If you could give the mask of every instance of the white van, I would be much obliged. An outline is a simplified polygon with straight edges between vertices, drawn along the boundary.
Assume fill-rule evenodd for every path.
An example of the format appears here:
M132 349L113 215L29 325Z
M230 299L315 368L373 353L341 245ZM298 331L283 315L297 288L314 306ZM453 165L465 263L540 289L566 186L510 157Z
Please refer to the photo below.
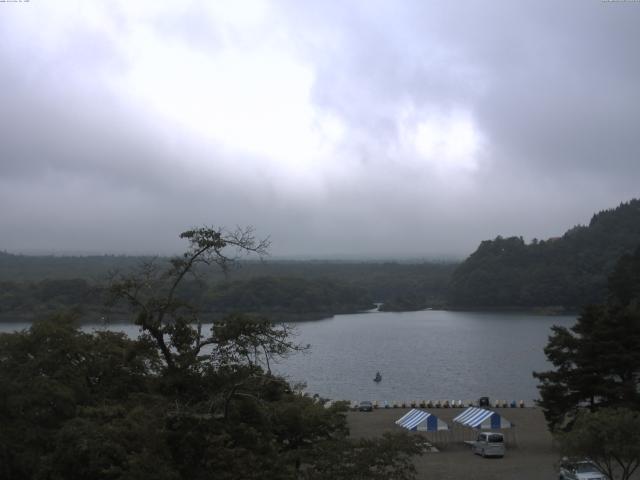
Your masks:
M474 454L482 455L482 457L490 457L488 456L503 457L505 454L504 434L492 432L482 432L479 433L475 442L473 443L472 450Z

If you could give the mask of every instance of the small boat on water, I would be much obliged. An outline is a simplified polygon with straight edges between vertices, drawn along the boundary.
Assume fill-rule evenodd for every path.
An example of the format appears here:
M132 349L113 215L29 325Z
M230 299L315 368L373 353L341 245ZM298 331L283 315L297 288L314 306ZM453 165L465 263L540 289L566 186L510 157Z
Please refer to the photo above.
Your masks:
M379 371L376 374L375 379L374 377L374 382L379 383L382 379L382 377Z

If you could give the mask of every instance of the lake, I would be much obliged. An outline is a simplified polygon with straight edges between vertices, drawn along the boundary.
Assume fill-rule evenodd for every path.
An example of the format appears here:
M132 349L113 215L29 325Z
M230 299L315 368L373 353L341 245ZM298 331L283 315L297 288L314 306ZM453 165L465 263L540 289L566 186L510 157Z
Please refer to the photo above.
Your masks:
M571 326L575 321L575 316L546 316L518 313L432 311L402 312L376 312L336 316L319 321L295 323L298 344L312 344L309 352L292 356L273 368L293 382L305 381L308 391L330 399L394 401L429 400L466 400L488 395L491 399L524 400L529 404L539 396L531 372L549 369L543 350L553 325ZM28 323L0 323L0 331L12 331L29 327ZM137 326L112 325L111 329L136 335ZM373 380L377 370L382 373L382 381L376 384ZM83 328L90 330L101 327L88 326Z

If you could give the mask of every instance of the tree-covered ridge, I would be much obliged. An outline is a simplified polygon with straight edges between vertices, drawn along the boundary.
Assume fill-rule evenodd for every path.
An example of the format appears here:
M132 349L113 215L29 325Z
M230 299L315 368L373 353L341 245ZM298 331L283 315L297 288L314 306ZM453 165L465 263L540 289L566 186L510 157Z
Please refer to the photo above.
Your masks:
M249 258L238 260L229 273L234 280L242 280L263 276L331 279L371 286L377 296L386 292L392 287L397 294L418 279L428 287L438 286L441 290L445 286L458 261L418 260L397 261L389 260L290 260L267 257L261 261ZM25 282L37 282L48 279L82 279L92 282L102 282L112 271L125 271L152 260L157 263L168 262L170 257L153 256L98 255L80 256L33 255L14 254L0 251L0 281ZM208 270L201 273L206 280L213 282L225 279L224 272ZM391 287L385 285L381 279L391 280Z
M178 290L180 297L195 305L211 319L225 314L239 311L271 315L275 319L295 319L298 315L303 319L310 315L324 317L342 313L350 313L374 308L372 297L365 289L331 280L315 279L311 280L288 277L258 277L239 281L217 282L211 285L192 280L183 282ZM75 309L83 313L88 322L109 314L118 316L118 309L107 312L104 306L107 289L106 284L94 285L82 279L64 280L45 280L34 284L26 283L0 282L0 314L8 319L23 318L49 314L62 309Z
M19 255L0 251L0 281L23 282L37 282L48 279L59 279L63 280L80 279L94 282L102 280L111 270L124 270L132 268L151 257L137 256L112 255L68 256L46 255Z
M257 277L244 281L238 281L219 283L209 290L203 301L203 309L208 311L225 313L240 310L273 314L286 313L290 314L311 313L331 314L346 313L373 308L373 300L371 296L364 288L324 279L316 279L312 280L289 277Z
M446 288L455 264L431 262L409 264L390 262L379 263L292 261L275 261L271 262L242 262L238 268L232 268L226 278L223 274L202 270L196 279L188 279L179 286L181 295L212 316L237 311L249 311L294 320L299 316L306 318L324 317L340 313L351 313L372 308L374 302L390 302L397 304L399 299L407 299L411 310L443 304L446 294ZM22 276L31 280L0 280L0 318L11 320L56 312L60 309L77 308L87 313L87 321L103 317L104 293L109 271L123 271L150 262L159 267L170 265L167 258L137 257L27 257L5 254L0 261L18 271L23 265L29 273ZM7 273L0 268L1 278ZM84 264L89 270L81 270Z
M634 199L615 208L597 213L592 218L588 226L577 226L567 231L562 237L545 240L534 240L527 245L522 237L503 238L499 236L494 240L483 241L475 252L457 267L452 276L449 295L450 305L458 307L533 307L556 306L572 309L588 303L601 303L606 297L607 276L612 272L617 261L621 256L633 252L640 243L640 200Z

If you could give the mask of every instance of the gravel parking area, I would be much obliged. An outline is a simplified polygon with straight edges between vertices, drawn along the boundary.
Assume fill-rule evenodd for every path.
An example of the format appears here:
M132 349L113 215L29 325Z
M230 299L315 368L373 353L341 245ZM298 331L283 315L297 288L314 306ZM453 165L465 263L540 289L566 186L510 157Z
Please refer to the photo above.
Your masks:
M461 432L457 431L457 440L440 444L440 453L428 453L416 458L416 465L419 479L509 479L528 480L557 479L559 459L559 454L554 450L552 437L548 431L541 411L537 408L508 408L506 409L493 409L516 425L515 438L512 434L507 437L507 451L504 458L484 458L472 454L469 446L465 445L461 438ZM348 420L352 437L379 437L382 433L403 430L393 423L410 409L378 409L371 412L348 412ZM463 409L426 409L451 425L451 420ZM433 434L414 433L433 439ZM472 433L468 431L466 438L470 440Z

